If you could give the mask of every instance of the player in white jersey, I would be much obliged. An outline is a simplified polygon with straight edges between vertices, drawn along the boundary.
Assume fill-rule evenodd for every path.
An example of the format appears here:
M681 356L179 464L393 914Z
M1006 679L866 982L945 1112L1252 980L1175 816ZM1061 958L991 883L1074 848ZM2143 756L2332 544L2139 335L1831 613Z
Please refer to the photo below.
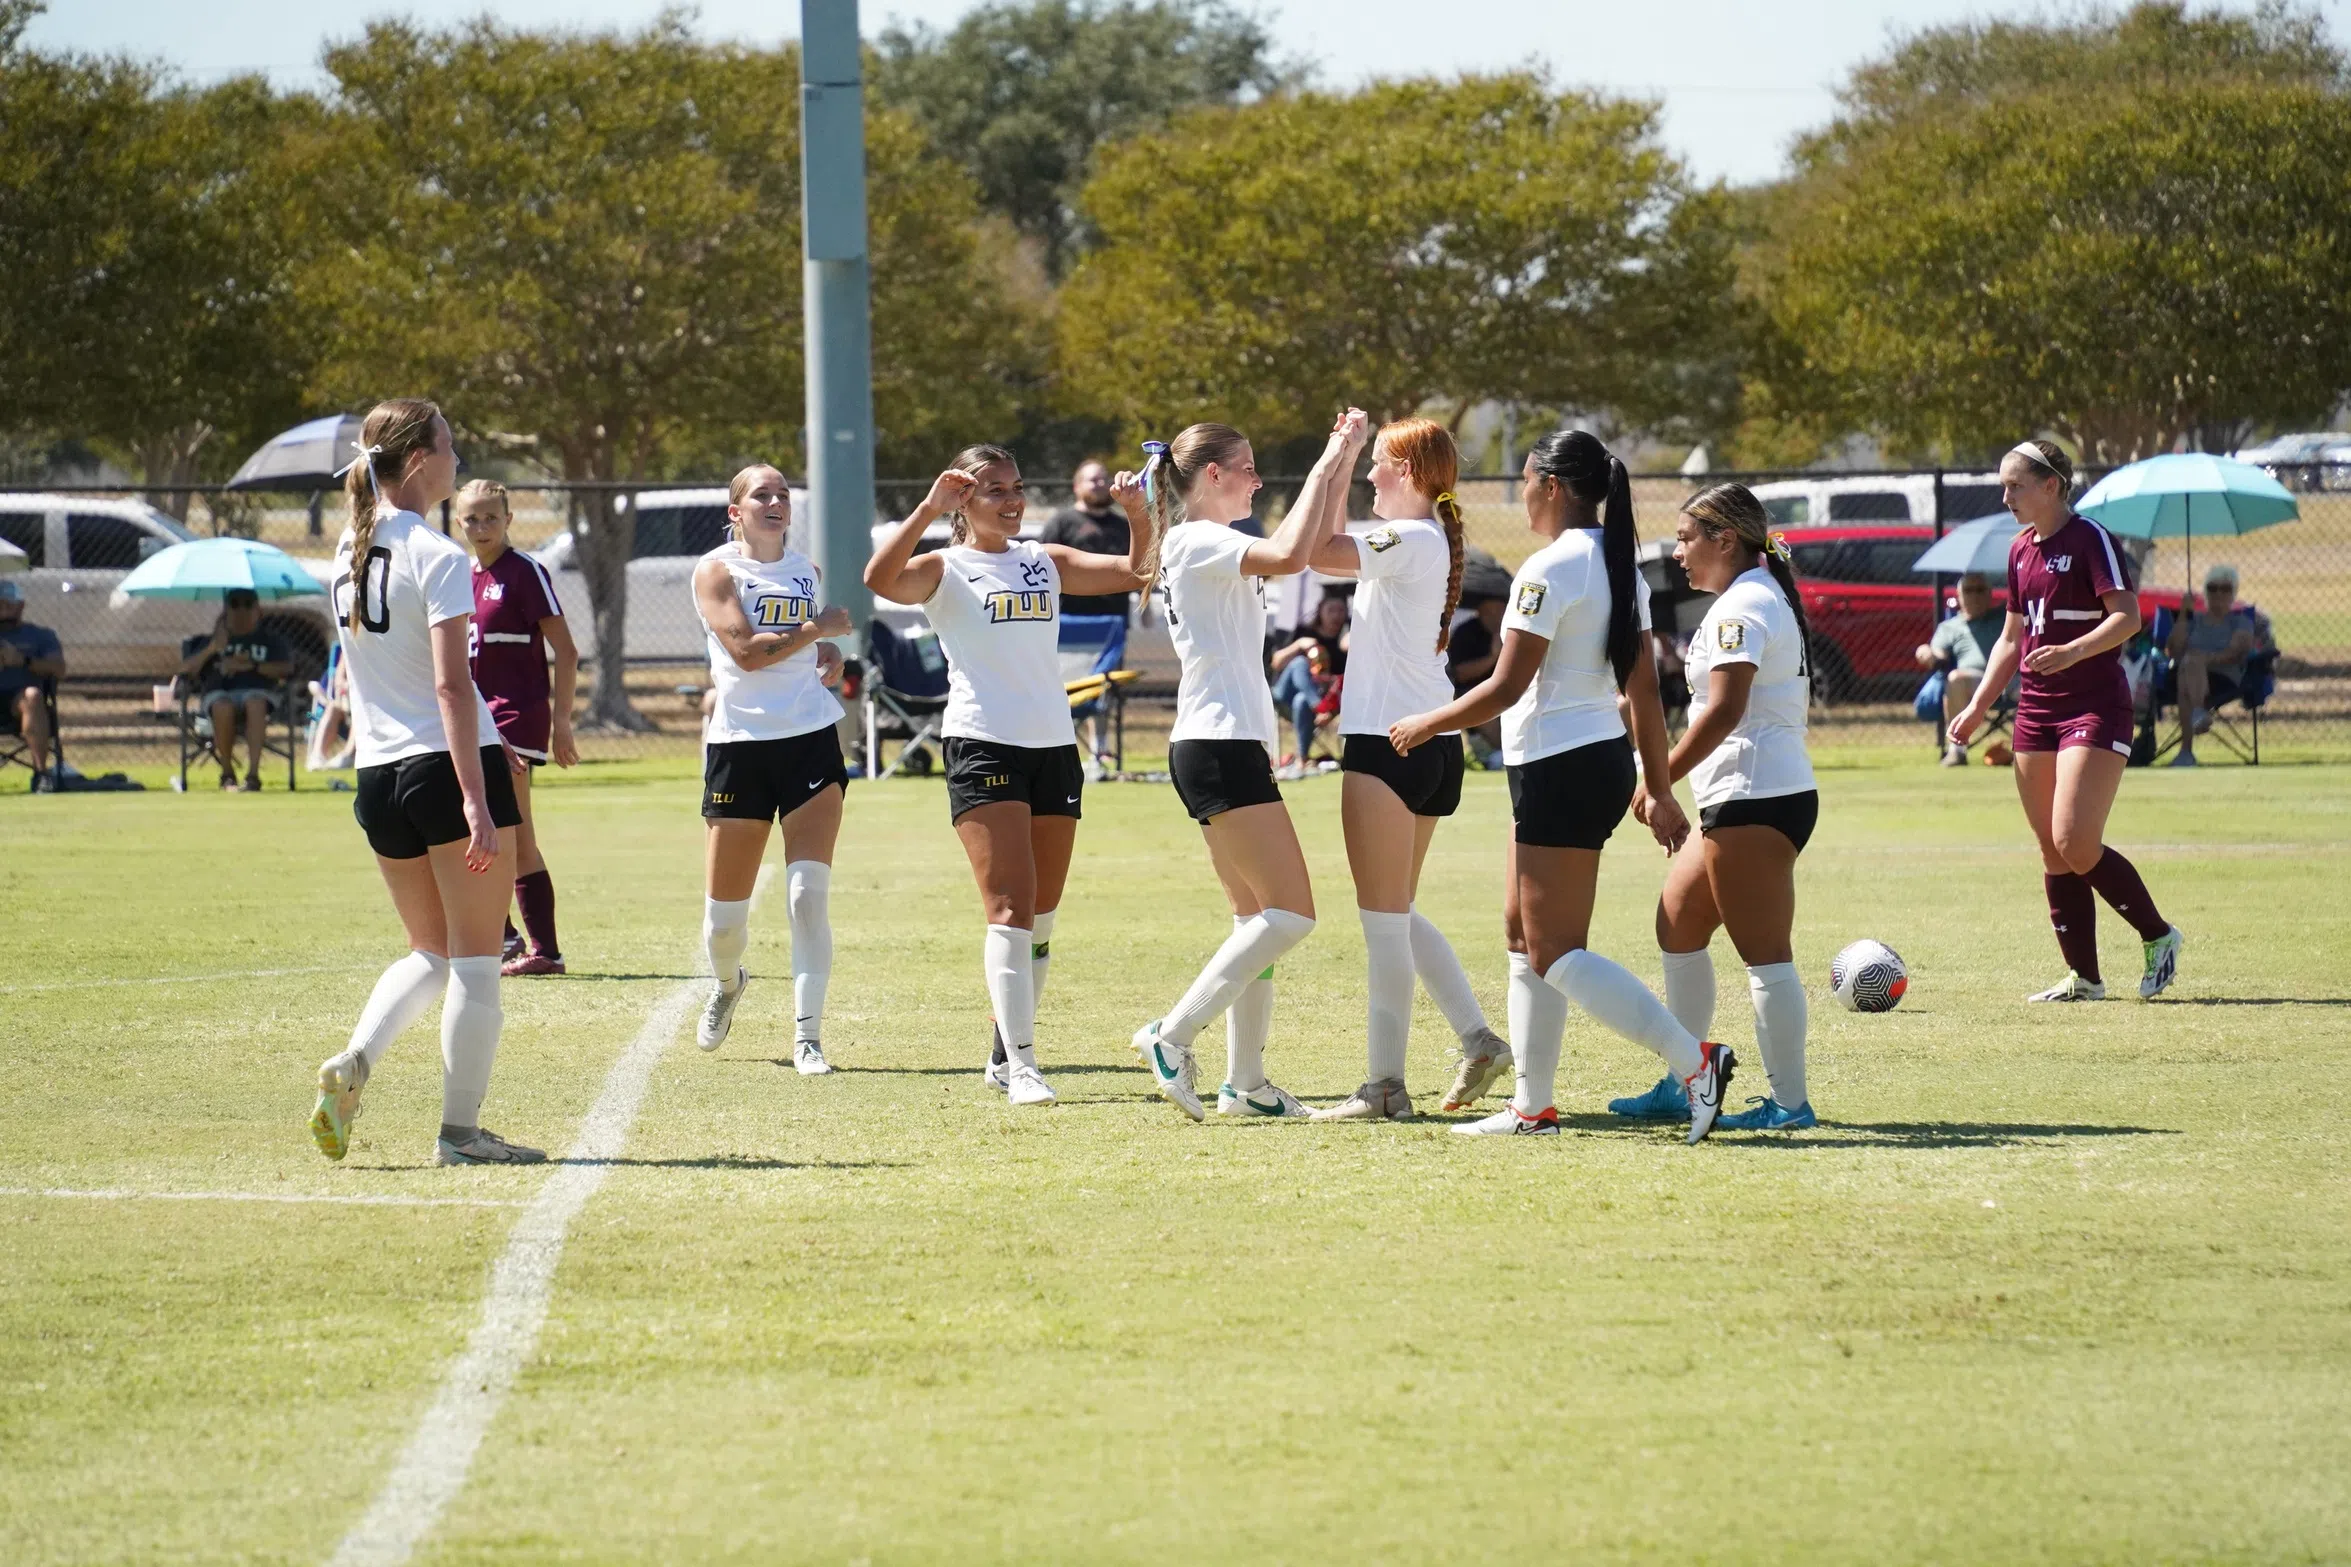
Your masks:
M1449 733L1405 756L1388 739L1392 722L1445 704L1453 694L1444 659L1462 571L1461 511L1452 494L1459 456L1448 430L1433 420L1408 419L1380 429L1370 470L1376 526L1336 533L1319 547L1311 563L1318 574L1358 578L1348 663L1341 695L1342 821L1368 955L1368 1080L1344 1102L1314 1113L1322 1119L1408 1119L1413 1112L1404 1082L1413 982L1416 972L1460 1040L1461 1070L1447 1102L1479 1089L1510 1061L1509 1045L1491 1030L1450 943L1414 906L1420 870L1437 825L1458 807L1464 763L1459 733Z
M1717 928L1726 928L1747 970L1758 1046L1772 1091L1745 1112L1721 1117L1719 1127L1735 1130L1794 1130L1816 1125L1804 1077L1808 1000L1792 956L1796 861L1818 821L1818 797L1805 743L1810 690L1808 626L1784 542L1771 532L1769 516L1752 492L1734 482L1707 490L1687 500L1678 519L1675 554L1695 588L1718 595L1692 640L1686 663L1692 696L1689 727L1670 753L1670 778L1690 778L1702 830L1676 854L1656 912L1670 1007L1690 1032L1703 1035L1714 1015L1715 981L1708 945ZM1662 1081L1643 1096L1611 1103L1619 1114L1675 1119L1686 1113L1681 1085Z
M1156 568L1155 539L1135 475L1120 473L1113 490L1130 520L1131 547L1124 557L1019 539L1027 492L1015 459L1002 447L978 444L961 452L868 562L863 581L880 598L923 607L949 662L950 690L941 725L951 818L978 882L987 926L982 959L995 1022L995 1041L983 1078L1019 1105L1051 1104L1055 1096L1037 1069L1034 1052L1036 1006L1050 959L1050 938L1069 867L1085 778L1058 661L1059 595L1125 593L1148 587ZM939 517L953 517L950 547L916 555L924 528Z
M503 1023L499 991L503 920L513 890L518 812L511 777L521 764L499 743L495 723L470 674L471 560L464 548L426 523L422 514L452 495L457 459L448 425L431 402L402 398L377 405L363 421L359 456L346 471L351 521L337 548L331 590L350 687L357 767L355 814L369 841L412 950L380 975L345 1051L322 1063L310 1133L329 1159L345 1157L365 1084L396 1036L442 995L443 1106L435 1156L440 1165L542 1162L544 1152L507 1141L479 1124Z
M1670 852L1689 835L1668 781L1668 740L1648 631L1647 593L1635 560L1637 537L1627 470L1597 438L1581 430L1555 432L1535 444L1523 468L1522 500L1531 530L1550 541L1523 564L1512 583L1499 661L1487 679L1441 709L1397 722L1389 732L1396 751L1409 754L1437 734L1481 724L1500 714L1515 826L1508 855L1505 917L1511 951L1511 1023L1518 1077L1512 1104L1490 1117L1455 1127L1470 1135L1557 1134L1554 1088L1568 1000L1619 1033L1658 1052L1701 1112L1691 1120L1690 1143L1707 1136L1736 1063L1731 1051L1694 1035L1629 971L1586 948L1602 848L1639 794L1643 820ZM1619 700L1633 721L1629 743Z
M1225 1116L1304 1117L1307 1107L1266 1077L1263 1060L1273 1005L1272 965L1315 926L1310 877L1271 766L1278 722L1264 670L1264 579L1298 574L1344 516L1345 489L1368 425L1360 410L1345 412L1289 513L1270 538L1252 538L1231 526L1248 515L1260 483L1249 441L1227 424L1194 424L1167 444L1151 443L1143 480L1158 531L1168 624L1182 667L1168 762L1178 797L1202 830L1211 861L1232 910L1232 933L1172 1009L1136 1032L1132 1044L1162 1095L1197 1122L1206 1112L1196 1085L1192 1040L1221 1011L1227 1019L1227 1070L1216 1103ZM1179 503L1185 520L1169 526Z
M826 638L847 635L853 627L846 609L817 607L822 583L812 562L786 545L792 509L787 482L777 469L755 463L731 480L728 513L734 538L703 556L692 575L696 609L705 627L716 701L707 723L702 813L707 822L704 942L716 984L698 1025L697 1042L707 1052L724 1043L749 978L744 964L750 904L773 822L783 830L794 1005L794 1065L803 1076L831 1072L819 1040L834 947L829 921L829 879L848 778L836 728L844 711L829 688L840 679L841 654Z

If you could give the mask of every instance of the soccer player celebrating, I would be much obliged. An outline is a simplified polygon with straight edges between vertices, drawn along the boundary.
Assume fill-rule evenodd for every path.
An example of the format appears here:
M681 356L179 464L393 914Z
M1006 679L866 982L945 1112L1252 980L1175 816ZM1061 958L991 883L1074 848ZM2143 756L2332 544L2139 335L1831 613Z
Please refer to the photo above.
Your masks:
M1643 818L1662 846L1678 849L1689 827L1671 793L1666 731L1648 630L1647 592L1634 559L1637 539L1627 470L1599 440L1585 431L1559 431L1536 443L1525 463L1521 496L1531 530L1549 541L1522 565L1511 587L1499 660L1492 674L1443 708L1397 721L1388 734L1397 753L1412 753L1434 736L1501 718L1515 826L1508 852L1505 915L1511 951L1511 1025L1518 1075L1512 1103L1489 1117L1454 1128L1469 1135L1552 1134L1559 1130L1553 1095L1569 999L1629 1038L1656 1049L1697 1102L1717 1106L1735 1061L1731 1051L1691 1035L1632 973L1586 948L1601 850L1640 792ZM1623 696L1643 762L1638 772L1618 704ZM1711 1129L1712 1113L1692 1121L1692 1143Z
M868 589L893 602L923 607L948 659L951 689L941 725L951 818L972 866L987 920L983 966L996 1024L995 1052L982 1076L1019 1105L1049 1105L1056 1097L1037 1069L1034 1052L1035 1014L1050 956L1050 938L1074 845L1085 779L1057 654L1060 594L1102 595L1146 589L1156 572L1156 543L1136 476L1122 472L1112 487L1130 522L1130 550L1122 557L1018 538L1027 498L1017 462L1003 447L977 444L962 451L871 558L863 576ZM954 518L949 547L916 555L924 528L939 517Z
M829 920L829 879L848 778L837 729L844 710L828 688L840 678L841 654L825 640L853 629L846 609L816 607L821 585L814 563L785 545L792 513L787 481L774 467L753 464L732 478L728 512L734 538L700 558L692 577L696 609L705 626L715 699L705 732L706 908L704 939L716 985L698 1026L697 1043L707 1052L724 1043L749 978L741 960L748 941L748 912L771 828L779 819L784 837L795 1020L794 1066L804 1076L832 1072L821 1046L821 1023L834 948Z
M1951 738L1964 746L2021 663L2022 675L2012 737L2018 793L2040 848L2050 918L2069 973L2060 983L2027 999L2040 1003L2104 999L2096 938L2096 897L2102 897L2131 923L2143 942L2144 965L2138 994L2150 999L2172 984L2183 937L2160 913L2133 863L2103 842L2104 827L2129 758L2133 731L2130 692L2118 651L2140 628L2140 616L2125 557L2103 527L2071 509L2072 463L2054 442L2032 439L2009 451L2000 466L2004 503L2023 527L2009 549L2007 619L1973 700L1951 723Z
M1367 433L1361 410L1346 411L1288 515L1270 539L1251 538L1229 525L1248 516L1259 482L1249 441L1228 425L1195 423L1165 447L1153 442L1144 474L1147 501L1163 541L1161 554L1170 629L1182 666L1168 761L1178 796L1202 833L1233 915L1233 931L1173 1009L1135 1033L1133 1044L1162 1094L1196 1122L1206 1113L1194 1083L1193 1038L1220 1011L1226 1014L1228 1061L1217 1109L1224 1115L1304 1117L1308 1108L1266 1078L1263 1062L1273 1003L1272 964L1314 929L1311 880L1271 766L1279 724L1264 671L1264 579L1297 574L1340 521L1351 467ZM1187 520L1168 525L1178 502Z
M1461 1067L1446 1103L1470 1103L1510 1060L1510 1046L1490 1029L1454 951L1437 927L1413 908L1420 870L1437 825L1458 807L1464 767L1460 736L1450 731L1406 756L1392 747L1388 727L1402 717L1442 707L1453 697L1444 657L1462 576L1462 514L1451 489L1458 470L1458 451L1443 424L1418 418L1385 425L1378 433L1370 472L1377 525L1337 533L1319 546L1310 564L1319 574L1358 577L1350 655L1340 714L1343 828L1367 947L1369 993L1366 1083L1345 1102L1314 1112L1318 1119L1407 1119L1414 1113L1404 1083L1413 983L1416 972L1460 1039Z
M474 480L457 492L456 509L475 559L472 577L474 613L471 667L506 747L527 764L513 783L522 820L517 830L517 877L513 889L530 939L527 952L509 920L504 933L504 976L559 975L565 971L556 930L553 882L536 838L532 809L531 770L550 762L568 769L579 759L571 725L579 659L549 573L536 560L508 546L512 515L507 490L495 481ZM547 656L554 653L552 678Z
M451 495L457 461L449 428L434 404L415 398L379 403L363 421L359 457L346 471L351 523L338 543L331 586L351 695L358 772L355 808L412 949L378 979L346 1050L322 1064L310 1131L329 1159L344 1158L363 1089L394 1038L446 990L442 1015L443 1107L435 1158L440 1165L542 1162L544 1152L507 1141L479 1123L501 1032L499 930L513 891L517 810L510 759L469 670L468 647L473 604L465 551L425 522L423 514Z

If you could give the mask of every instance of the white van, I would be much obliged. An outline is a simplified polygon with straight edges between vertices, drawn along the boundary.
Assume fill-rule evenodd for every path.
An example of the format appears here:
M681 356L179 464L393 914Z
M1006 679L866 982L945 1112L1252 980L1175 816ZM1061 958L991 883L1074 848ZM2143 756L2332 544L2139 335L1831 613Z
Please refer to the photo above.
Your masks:
M1846 476L1783 480L1753 485L1753 491L1780 528L1846 524L1899 523L1932 524L1936 519L1935 480L1931 473L1872 476ZM1948 526L2003 512L1997 473L1951 474L1943 475L1942 521Z

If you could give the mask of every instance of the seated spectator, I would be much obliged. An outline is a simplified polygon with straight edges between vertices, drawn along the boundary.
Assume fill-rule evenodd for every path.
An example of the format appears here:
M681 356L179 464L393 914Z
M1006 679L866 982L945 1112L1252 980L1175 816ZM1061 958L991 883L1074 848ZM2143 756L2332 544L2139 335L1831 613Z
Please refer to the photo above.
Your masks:
M291 651L277 632L263 626L258 597L250 590L229 590L221 616L209 638L190 639L178 675L197 681L198 705L208 713L222 790L261 791L260 761L270 720L284 708L286 680L292 665ZM234 742L241 718L246 741L247 771L240 787L234 763Z
M2005 611L1994 604L1989 580L1978 572L1962 576L1958 587L1959 613L1938 623L1928 643L1918 645L1913 656L1921 668L1946 672L1942 710L1945 726L1969 705L2005 623ZM1948 743L1942 763L1947 766L1966 766L1968 759L1967 747L1955 741Z
M52 630L23 620L24 599L21 587L10 578L0 578L0 731L24 737L34 770L33 792L45 792L54 782L48 772L50 733L41 682L61 676L65 669L60 642Z
M2247 657L2277 650L2271 624L2257 609L2237 603L2238 573L2232 565L2217 564L2208 569L2204 587L2205 607L2201 613L2190 607L2176 619L2164 652L2173 661L2177 703L2182 717L2181 741L2171 766L2199 766L2194 749L2195 737L2210 729L2211 709L2243 695Z
M1454 626L1446 652L1448 674L1457 696L1485 679L1499 659L1501 626L1506 605L1505 598L1483 595L1462 605L1472 613ZM1490 767L1492 755L1500 748L1500 716L1485 725L1464 732L1473 759L1479 767Z
M1333 593L1320 601L1309 624L1294 641L1273 650L1270 661L1276 707L1290 715L1297 739L1297 750L1283 765L1301 771L1310 764L1317 712L1324 706L1344 672L1348 643L1348 606L1345 597Z

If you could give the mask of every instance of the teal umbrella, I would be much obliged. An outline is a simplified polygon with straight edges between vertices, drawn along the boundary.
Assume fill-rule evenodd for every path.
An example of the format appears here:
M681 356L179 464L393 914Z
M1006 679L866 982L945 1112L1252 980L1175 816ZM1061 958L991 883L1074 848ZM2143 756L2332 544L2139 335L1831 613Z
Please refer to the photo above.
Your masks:
M323 594L324 588L293 556L273 545L241 538L223 537L183 542L157 552L131 571L114 592L119 597L155 597L195 600L222 598L229 590L250 590L264 601Z
M2231 536L2296 519L2300 513L2294 497L2267 471L2249 464L2204 452L2161 455L2119 468L2094 485L2075 508L2117 535L2148 539L2179 537L2186 541L2192 592L2192 538L2199 536Z

